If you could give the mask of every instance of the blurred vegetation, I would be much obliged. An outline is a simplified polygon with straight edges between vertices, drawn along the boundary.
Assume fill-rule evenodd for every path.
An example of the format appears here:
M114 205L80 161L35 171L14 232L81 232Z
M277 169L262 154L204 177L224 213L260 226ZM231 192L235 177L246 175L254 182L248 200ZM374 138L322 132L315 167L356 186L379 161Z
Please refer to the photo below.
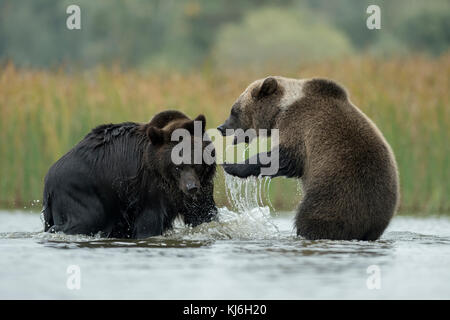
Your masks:
M348 39L342 32L336 31L329 25L325 19L314 18L309 11L294 11L287 9L267 7L248 14L240 24L232 23L225 25L218 33L212 50L213 64L217 69L226 70L231 67L233 71L237 68L264 68L275 61L279 70L286 70L297 67L306 62L317 61L332 57L337 58L352 52L352 47Z
M169 108L178 108L192 117L204 112L209 127L213 128L225 120L233 102L246 86L255 79L274 74L300 78L315 77L332 78L347 87L354 103L375 121L392 146L400 168L402 200L401 212L450 212L449 134L450 24L450 0L277 0L234 0L222 1L200 0L118 0L100 1L78 0L0 0L0 206L14 207L29 206L31 201L41 199L44 176L51 164L66 152L95 126L103 123L129 121L146 122L157 112ZM270 198L276 210L292 210L299 201L298 183L293 179L275 178L270 184ZM66 7L75 3L81 7L81 30L67 30L66 25ZM372 3L381 7L381 30L370 30L366 28L367 8ZM219 205L227 204L223 172L219 169L216 186L216 197Z
M176 108L193 117L203 112L206 116L208 128L215 128L227 117L232 103L250 82L267 75L267 71L238 71L232 74L212 72L208 69L194 73L146 73L122 69L118 66L106 68L100 67L87 71L67 72L63 70L46 71L17 69L10 63L0 68L0 201L2 206L21 206L29 204L31 200L41 198L44 177L50 165L86 135L91 128L102 123L129 121L146 122L156 113L167 108ZM401 183L401 211L406 212L448 212L450 208L450 143L450 111L449 107L450 97L450 53L435 59L423 56L385 60L368 57L355 57L340 61L331 60L307 64L284 75L297 78L328 77L342 83L350 92L351 100L365 112L379 127L394 150L400 171ZM297 183L294 179L277 178L271 183L270 198L276 210L289 210L295 207L299 199ZM216 198L219 205L227 204L222 171L220 168L216 183Z
M204 65L228 67L250 63L258 65L274 61L288 67L295 67L300 63L327 57L338 57L345 53L367 52L376 56L397 55L420 51L433 55L438 55L448 50L450 43L450 0L333 0L281 0L275 1L235 0L221 1L199 0L111 0L107 1L73 0L0 0L0 60L13 60L18 67L58 67L63 63L68 69L76 69L115 62L123 66L158 69L192 70ZM66 29L66 7L72 3L81 7L81 30L74 31ZM373 31L366 28L367 6L375 3L381 7L381 30Z

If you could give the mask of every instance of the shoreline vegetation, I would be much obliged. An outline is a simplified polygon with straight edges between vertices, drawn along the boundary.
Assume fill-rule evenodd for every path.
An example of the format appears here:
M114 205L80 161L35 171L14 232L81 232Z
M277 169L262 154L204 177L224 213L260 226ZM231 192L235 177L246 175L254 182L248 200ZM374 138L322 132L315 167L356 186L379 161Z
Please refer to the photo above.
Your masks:
M232 104L248 83L256 79L278 74L288 77L302 78L321 77L333 79L347 88L351 101L373 120L382 132L394 151L400 172L401 196L400 213L439 213L450 214L450 99L450 52L435 58L420 55L398 58L378 59L367 56L357 56L317 63L309 63L288 72L275 72L275 68L267 67L262 72L253 70L232 72L216 71L207 65L198 72L180 73L172 71L154 73L132 69L122 69L117 66L101 66L85 71L72 72L64 68L49 70L19 69L11 63L0 64L0 208L38 208L42 197L43 180L48 168L87 134L91 129L100 124L129 121L146 122L156 113L166 109L178 109L191 117L203 113L207 119L207 128L214 128L227 118ZM270 199L276 211L289 211L294 209L300 198L297 181L277 177L270 184ZM217 173L215 196L218 206L228 205L223 173L220 168Z

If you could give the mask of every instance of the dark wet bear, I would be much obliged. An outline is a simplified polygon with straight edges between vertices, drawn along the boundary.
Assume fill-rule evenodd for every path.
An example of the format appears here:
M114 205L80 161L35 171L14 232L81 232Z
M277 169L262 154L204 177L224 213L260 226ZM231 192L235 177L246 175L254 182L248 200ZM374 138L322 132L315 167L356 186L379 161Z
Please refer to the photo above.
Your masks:
M271 176L283 176L301 179L304 196L297 210L296 221L297 234L308 239L375 240L381 236L395 212L399 198L397 166L391 148L373 122L348 100L346 91L339 85L329 80L323 79L297 80L280 77L270 77L253 82L239 97L232 108L230 117L218 128L222 134L227 135L226 129L269 129L279 129L279 145L273 150L279 153L279 171ZM244 178L253 175L259 175L265 165L261 160L261 154L241 164L225 164L224 168L227 173ZM243 141L241 136L237 141Z
M50 168L45 179L43 203L43 213L46 231L93 235L99 233L104 236L122 238L143 238L159 235L171 228L176 217L180 216L186 224L193 226L216 219L217 211L213 197L213 178L215 174L214 149L210 140L194 136L194 121L201 126L202 136L205 129L205 119L202 114L193 121L179 111L165 111L154 116L148 124L128 123L102 125L94 129L80 142ZM192 135L191 145L200 144L201 150L208 151L213 160L208 163L193 164L183 163L176 165L171 161L172 150L179 142L171 140L171 134L177 129L184 129Z

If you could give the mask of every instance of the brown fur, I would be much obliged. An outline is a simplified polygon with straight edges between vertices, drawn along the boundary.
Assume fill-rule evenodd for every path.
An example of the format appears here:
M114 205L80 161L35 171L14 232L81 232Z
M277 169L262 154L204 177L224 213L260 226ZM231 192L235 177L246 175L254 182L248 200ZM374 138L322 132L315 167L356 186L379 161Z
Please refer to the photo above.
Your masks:
M188 120L189 119L186 115L179 111L175 110L166 110L155 115L147 125L149 126L153 126L158 128L162 128L175 120L180 119Z
M372 121L350 102L344 89L332 81L323 79L299 80L297 87L295 80L278 77L271 77L253 82L234 104L236 110L223 126L227 128L258 129L267 129L276 128L280 130L280 159L282 175L301 178L304 196L296 215L297 234L310 239L344 239L375 240L379 238L387 226L397 207L399 192L398 174L394 156L388 143ZM227 172L235 175L238 171L231 167L224 167ZM239 176L246 176L241 168ZM258 94L268 90L269 94ZM262 90L266 85L271 88ZM298 89L302 92L291 92ZM289 105L283 105L287 100Z

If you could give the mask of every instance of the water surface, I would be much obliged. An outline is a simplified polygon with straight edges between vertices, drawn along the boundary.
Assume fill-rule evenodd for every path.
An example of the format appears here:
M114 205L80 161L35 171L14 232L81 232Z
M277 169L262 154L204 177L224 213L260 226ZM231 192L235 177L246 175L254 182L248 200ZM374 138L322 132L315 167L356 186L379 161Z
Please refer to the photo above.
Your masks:
M375 242L349 241L310 241L297 238L293 230L293 214L269 214L269 208L257 208L238 213L222 208L220 212L221 222L214 222L191 229L178 222L175 229L163 236L142 240L105 239L93 237L43 233L39 215L23 212L0 211L0 298L55 299L101 299L105 298L122 299L359 299L435 299L450 298L450 219L434 217L430 218L396 217L380 240ZM67 286L67 268L71 265L79 266L81 273L81 286L79 290L70 290ZM380 289L368 289L368 266L375 266L380 274Z

